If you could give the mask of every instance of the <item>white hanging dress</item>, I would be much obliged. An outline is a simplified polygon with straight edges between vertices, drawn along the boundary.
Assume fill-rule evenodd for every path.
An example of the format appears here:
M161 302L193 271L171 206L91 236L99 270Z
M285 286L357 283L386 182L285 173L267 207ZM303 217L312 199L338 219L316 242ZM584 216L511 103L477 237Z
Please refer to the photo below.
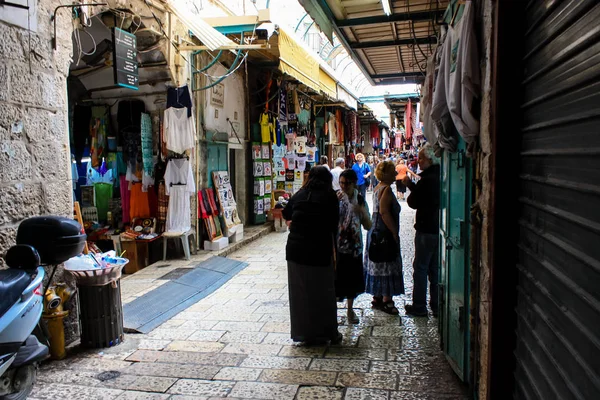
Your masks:
M167 195L169 195L169 201L166 224L166 233L171 234L183 233L188 232L191 228L191 215L190 196L196 194L196 189L193 177L192 169L188 159L172 159L168 162L165 174L165 188Z

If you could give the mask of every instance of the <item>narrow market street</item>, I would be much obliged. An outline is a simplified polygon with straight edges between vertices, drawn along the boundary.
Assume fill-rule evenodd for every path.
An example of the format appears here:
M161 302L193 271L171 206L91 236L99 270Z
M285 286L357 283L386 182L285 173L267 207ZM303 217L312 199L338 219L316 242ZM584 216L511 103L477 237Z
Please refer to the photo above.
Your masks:
M148 334L127 334L125 342L113 348L86 352L60 361L48 362L42 365L31 399L52 399L62 397L77 399L215 399L219 398L254 399L448 399L466 399L466 394L441 352L437 331L437 319L405 317L403 303L410 300L414 232L412 225L415 213L402 202L402 247L407 295L395 298L401 313L401 319L370 308L370 295L360 295L355 304L360 325L347 325L344 303L338 303L339 330L344 336L343 344L336 346L303 347L293 343L289 337L289 318L285 246L287 234L273 232L230 255L234 259L247 262L248 266L215 292L179 314ZM202 254L189 261L170 261L158 263L125 279L122 284L124 303L162 284L158 278L177 268L192 267L208 255Z

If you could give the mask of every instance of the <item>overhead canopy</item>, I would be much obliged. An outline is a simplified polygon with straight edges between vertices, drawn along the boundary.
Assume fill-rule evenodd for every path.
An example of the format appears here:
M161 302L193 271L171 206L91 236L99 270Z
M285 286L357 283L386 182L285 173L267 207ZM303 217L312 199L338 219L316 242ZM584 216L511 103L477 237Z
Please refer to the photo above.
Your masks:
M441 20L450 0L422 1L410 0L299 0L309 14L322 30L329 24L340 41L372 84L388 84L419 83L423 81L427 59L433 52L439 27L436 21ZM391 15L385 14L382 2L389 2L391 7Z
M234 46L236 43L226 37L200 18L195 17L187 12L183 0L163 0L168 11L172 13L185 25L189 28L194 35L196 37L210 50L215 50L227 46Z

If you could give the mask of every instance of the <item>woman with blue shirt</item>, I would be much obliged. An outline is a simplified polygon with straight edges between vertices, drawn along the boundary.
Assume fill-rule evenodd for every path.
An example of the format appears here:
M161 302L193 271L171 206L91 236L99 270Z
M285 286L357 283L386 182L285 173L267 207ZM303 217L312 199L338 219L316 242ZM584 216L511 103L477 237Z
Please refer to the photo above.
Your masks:
M354 170L358 178L357 184L357 188L360 194L366 199L367 179L371 176L372 172L371 169L367 163L365 163L365 158L362 153L358 153L355 158L356 160L355 164L352 166L352 170Z

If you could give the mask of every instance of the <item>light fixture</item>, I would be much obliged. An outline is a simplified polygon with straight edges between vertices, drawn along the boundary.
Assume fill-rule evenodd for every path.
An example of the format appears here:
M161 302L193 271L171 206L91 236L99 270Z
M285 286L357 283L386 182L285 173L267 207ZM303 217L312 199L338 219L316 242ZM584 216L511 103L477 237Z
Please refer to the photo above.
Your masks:
M381 0L381 1L383 8L384 13L388 16L389 16L393 13L392 12L390 4L390 0Z

